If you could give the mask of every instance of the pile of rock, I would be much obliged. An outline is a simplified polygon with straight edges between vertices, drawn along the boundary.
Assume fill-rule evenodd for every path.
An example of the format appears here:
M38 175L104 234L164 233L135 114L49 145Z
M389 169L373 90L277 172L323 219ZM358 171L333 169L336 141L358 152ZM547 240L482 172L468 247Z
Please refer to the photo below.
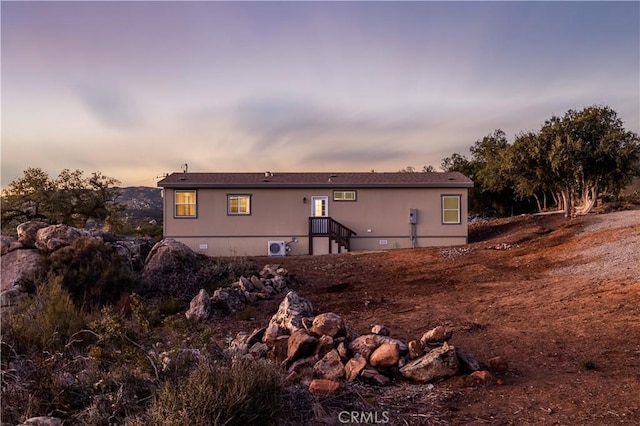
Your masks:
M81 229L62 224L54 225L38 221L30 221L20 224L17 228L17 238L5 235L1 236L1 280L0 307L11 306L26 295L27 290L34 287L38 284L35 280L45 272L42 267L44 259L52 253L64 247L71 245L79 239L89 239L102 243L119 255L125 264L132 270L142 270L144 263L145 257L151 247L151 239L140 238L118 237L95 230Z
M226 287L217 288L211 296L203 288L191 301L189 310L185 314L188 319L201 321L207 319L215 312L226 314L239 311L247 304L253 304L260 300L270 299L284 291L290 291L291 280L288 271L284 268L277 264L268 264L263 267L258 276L254 275L249 278L241 276L239 280Z
M329 312L314 316L312 304L292 291L286 295L267 327L248 333L239 333L228 348L232 356L252 358L269 357L280 363L286 369L288 382L309 382L309 390L313 393L330 395L340 392L345 383L356 379L382 386L390 385L393 379L406 379L417 382L433 382L460 374L469 374L472 380L486 382L491 375L481 370L480 363L472 356L448 343L453 333L451 329L441 326L429 330L419 339L407 343L389 336L389 330L383 325L375 325L368 334L360 335L348 326L339 315Z

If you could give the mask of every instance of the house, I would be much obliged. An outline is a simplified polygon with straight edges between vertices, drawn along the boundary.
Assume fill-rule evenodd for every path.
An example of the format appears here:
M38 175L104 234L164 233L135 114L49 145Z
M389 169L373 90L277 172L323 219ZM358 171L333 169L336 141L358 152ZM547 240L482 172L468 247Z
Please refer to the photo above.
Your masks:
M196 251L210 256L281 255L325 254L352 251L435 246L461 245L467 242L468 190L474 183L461 173L378 173L200 173L184 172L169 175L157 183L163 190L164 237L181 241Z

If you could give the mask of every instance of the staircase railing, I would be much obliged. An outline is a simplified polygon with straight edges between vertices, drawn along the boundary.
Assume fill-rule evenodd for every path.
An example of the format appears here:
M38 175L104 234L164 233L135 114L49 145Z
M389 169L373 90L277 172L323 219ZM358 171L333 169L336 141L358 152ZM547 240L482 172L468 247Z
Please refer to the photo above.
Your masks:
M329 238L329 253L332 253L332 241L336 242L338 246L338 253L340 253L343 246L349 252L351 237L358 234L357 233L340 223L329 217L309 217L309 254L313 254L313 237L326 236Z

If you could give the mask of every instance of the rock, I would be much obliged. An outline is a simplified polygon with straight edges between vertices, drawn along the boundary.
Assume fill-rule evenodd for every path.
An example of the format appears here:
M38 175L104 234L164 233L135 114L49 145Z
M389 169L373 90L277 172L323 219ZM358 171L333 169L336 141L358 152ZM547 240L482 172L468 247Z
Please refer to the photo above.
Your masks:
M290 336L288 341L287 358L290 363L300 358L307 357L313 353L317 343L318 339L310 335L304 329L300 329L293 332Z
M190 320L199 321L203 321L209 318L211 311L211 300L208 294L205 289L201 289L199 293L191 300L189 309L185 314L186 318Z
M338 343L337 348L339 354L342 360L345 361L349 359L349 352L347 346L347 344L343 341Z
M239 289L225 288L217 288L211 297L211 308L222 310L228 313L238 312L244 305L245 301L243 292Z
M311 378L313 367L319 359L315 357L305 357L307 358L302 358L295 361L291 365L287 370L288 374L293 372L297 373L299 377L303 377L308 376Z
M247 339L247 343L248 345L252 345L258 342L262 342L266 329L265 327L258 329L254 329L249 335Z
M400 369L400 373L406 378L414 381L425 382L435 381L443 378L450 377L458 373L459 369L459 364L454 345L450 346L446 343L441 347L434 349L425 355L410 362Z
M379 346L384 343L396 343L400 354L404 354L408 352L408 348L404 342L387 336L383 336L375 334L370 334L366 335L360 336L350 342L349 349L354 353L359 353L365 357L368 361L372 352Z
M480 362L471 355L467 353L460 348L456 346L456 355L458 356L460 367L461 372L468 373L477 371L481 369Z
M24 248L24 245L13 237L2 235L1 237L1 250L0 255L4 255L12 251Z
M394 342L389 342L382 344L375 349L370 356L369 362L371 366L376 367L389 367L397 365L400 357L400 352L398 348L398 344Z
M55 417L45 416L41 416L39 417L34 417L27 419L24 423L17 425L20 426L63 426L63 419Z
M35 247L42 252L49 253L71 244L77 239L85 237L90 238L91 236L89 232L85 230L76 228L63 224L59 224L37 229L36 236Z
M20 285L16 285L10 289L6 290L0 292L0 307L4 308L17 305L20 301L28 297L27 293L23 291L25 289Z
M316 395L333 396L339 394L342 388L341 383L336 381L324 379L314 379L309 386L309 392Z
M451 339L453 334L453 330L442 326L438 326L428 331L422 336L420 340L423 346L432 345L440 345L445 342Z
M238 282L241 289L245 291L250 292L255 290L255 288L254 284L250 280L243 276L241 276L239 282Z
M313 306L309 301L297 295L294 291L290 291L279 305L279 309L272 317L269 324L276 324L282 329L290 334L299 329L303 329L302 318L306 317L313 316Z
M197 254L184 244L171 238L167 238L160 241L153 246L146 258L143 274L146 277L150 275L161 274L166 271L181 271L186 269L193 268L197 265Z
M361 373L362 379L375 385L380 386L388 386L391 382L389 378L381 374L377 370L370 368L365 368Z
M372 335L364 335L352 340L349 344L349 348L354 354L357 353L361 355L368 361L371 354L375 349L378 345Z
M507 371L509 367L507 362L504 358L500 356L496 356L488 360L488 364L490 368L496 371L501 372Z
M321 358L323 357L334 348L334 340L331 336L323 335L318 339L318 343L315 350L315 355Z
M418 340L412 340L408 342L409 356L412 359L418 358L424 355L424 351L423 346Z
M334 349L328 353L314 365L314 373L320 378L332 380L341 380L345 375L345 369L340 359L338 352Z
M266 264L259 273L260 277L267 279L268 278L272 278L281 274L278 273L278 268L280 268L280 265L276 264Z
M43 272L41 265L43 257L38 250L28 249L18 250L9 252L0 258L1 268L0 274L1 290L7 290L17 285L21 285L26 289L35 287L35 279L39 274Z
M28 221L17 226L17 231L18 241L22 243L25 248L35 248L35 244L37 237L37 231L40 229L45 228L50 226L50 224L44 222L36 221Z
M247 303L251 304L255 304L257 300L257 296L252 292L246 291L244 291L244 296Z
M465 382L470 385L488 385L492 383L493 377L488 371L480 370L474 372L467 376Z
M287 359L288 345L288 341L290 336L286 335L282 335L277 337L273 342L271 346L271 356L278 365Z
M257 359L258 358L264 358L267 356L269 349L264 343L260 342L255 342L249 349L249 353Z
M387 327L383 325L374 325L371 330L371 333L374 334L385 336L389 336L391 334L390 333Z
M267 291L264 284L260 278L254 275L252 275L250 280L251 284L255 287L256 291L264 292Z
M366 359L360 354L356 353L353 358L349 359L345 365L345 372L347 381L351 382L357 378L361 371L366 367L367 363Z
M271 284L270 285L278 292L280 292L286 288L288 284L288 281L282 276L279 275L274 277L269 280Z
M310 331L317 336L327 335L332 337L336 337L341 334L344 334L345 324L343 319L339 315L329 312L318 315L314 319Z
M267 344L270 348L273 346L277 338L283 334L284 330L280 328L279 324L274 322L270 322L266 328L262 338L263 343Z

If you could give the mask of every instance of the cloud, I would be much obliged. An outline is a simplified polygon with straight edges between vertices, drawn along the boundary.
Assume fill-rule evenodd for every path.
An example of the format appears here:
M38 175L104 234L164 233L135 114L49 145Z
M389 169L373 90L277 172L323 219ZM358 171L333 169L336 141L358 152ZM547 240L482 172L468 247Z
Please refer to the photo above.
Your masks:
M76 86L75 91L86 108L98 121L104 125L118 130L129 129L140 127L142 123L141 119L134 106L132 101L125 96L122 92L116 89L91 85Z

